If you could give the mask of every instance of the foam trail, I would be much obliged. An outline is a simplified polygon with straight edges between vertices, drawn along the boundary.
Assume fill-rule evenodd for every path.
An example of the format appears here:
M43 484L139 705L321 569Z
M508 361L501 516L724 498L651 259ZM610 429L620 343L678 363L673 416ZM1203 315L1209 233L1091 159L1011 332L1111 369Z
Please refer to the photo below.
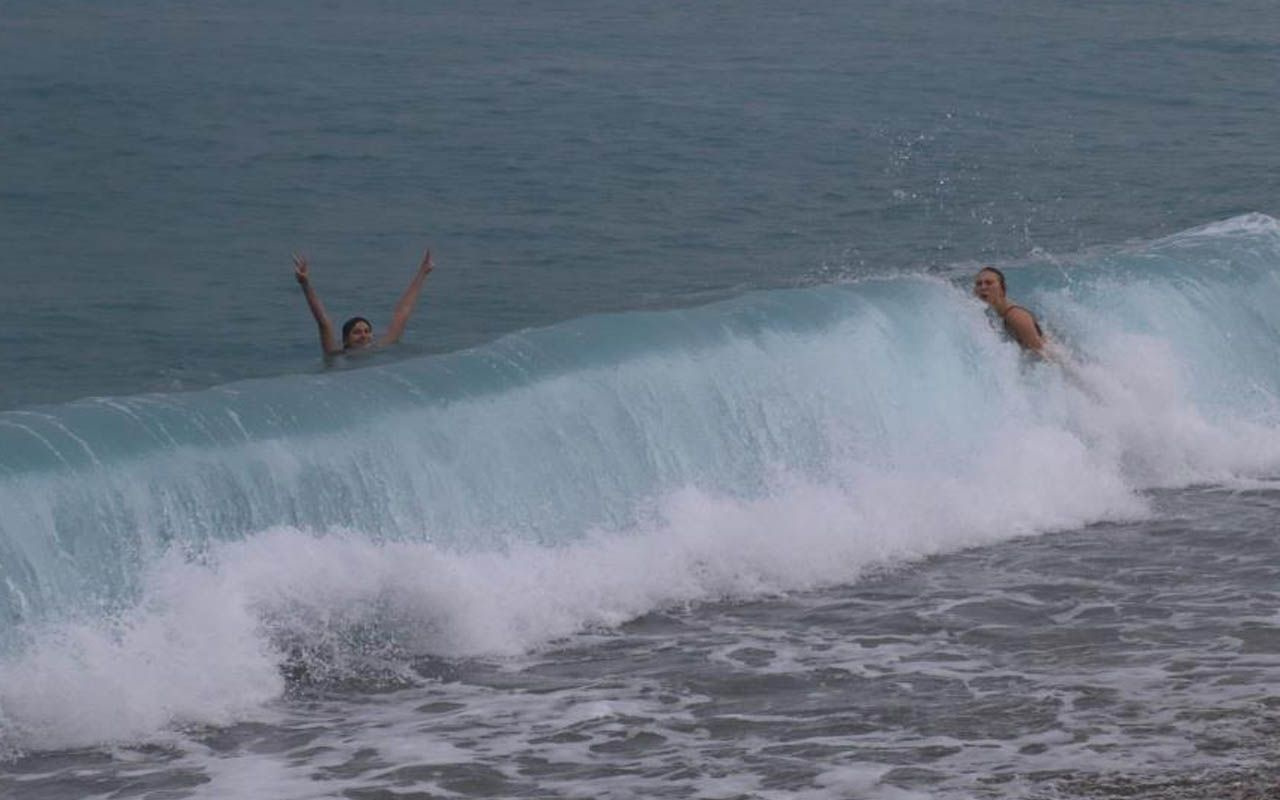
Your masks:
M1025 468L1050 466L1073 477L1089 473L1081 448L1045 449L1060 444L1049 434L969 480L945 485L922 503L918 486L891 479L857 479L847 488L789 482L767 497L748 501L686 489L662 500L649 523L627 535L595 531L572 543L550 548L521 541L499 551L461 553L420 542L376 542L352 533L318 537L292 529L276 529L240 542L219 544L195 562L172 554L148 569L140 603L105 625L91 620L48 627L34 647L0 667L0 704L5 710L11 747L70 747L147 737L175 723L219 724L247 717L282 689L279 664L296 661L315 679L397 671L413 653L459 656L518 654L584 629L615 626L659 607L731 597L751 597L853 580L866 570L1034 530L1076 526L1102 514L1119 517L1141 514L1144 506L1113 475L1093 474L1093 484L1051 506L1024 507L1019 514L964 499L1000 485L1016 504L1035 487L1015 479Z
M593 527L621 529L635 524L649 499L689 485L748 497L762 492L774 468L815 476L828 475L840 449L865 453L876 459L919 457L911 440L926 417L941 431L970 429L978 404L922 402L917 410L895 408L905 398L923 398L941 376L954 394L982 397L992 390L974 366L981 348L1001 349L951 286L939 281L916 279L764 295L704 310L603 318L512 338L488 350L324 376L326 398L369 394L354 405L379 411L353 418L346 402L314 400L315 377L253 382L209 393L88 402L20 420L40 437L13 434L22 442L58 441L59 430L72 429L89 447L38 451L15 449L16 476L0 483L0 504L17 512L3 522L3 544L14 552L4 575L26 599L11 598L4 609L14 623L75 602L131 603L137 569L179 541L188 546L243 537L280 524L313 530L354 529L376 538L428 540L464 550L493 546L509 539L555 544ZM913 324L912 308L932 308L952 325L923 331ZM582 357L572 370L562 365L575 353Z
M12 747L54 747L151 737L171 725L245 718L281 691L280 665L291 662L322 678L397 671L417 655L519 654L583 629L613 625L671 604L783 592L845 582L888 564L1024 535L1143 515L1145 488L1272 478L1280 471L1280 373L1272 356L1280 342L1280 225L1255 215L1136 247L1029 264L1009 272L1019 299L1034 306L1077 361L1073 373L1024 361L960 286L937 278L908 276L753 295L699 309L590 318L513 336L479 350L317 375L244 382L208 392L95 400L0 415L0 642L0 715Z

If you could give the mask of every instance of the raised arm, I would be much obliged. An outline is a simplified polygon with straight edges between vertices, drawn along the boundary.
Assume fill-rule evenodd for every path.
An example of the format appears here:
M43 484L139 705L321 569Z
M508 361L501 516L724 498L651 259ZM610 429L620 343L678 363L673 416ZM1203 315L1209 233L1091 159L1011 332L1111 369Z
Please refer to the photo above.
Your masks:
M424 281L434 268L431 251L427 250L421 262L415 275L395 306L392 320L385 335L381 340L380 344L391 344L397 342L401 337L414 308Z
M334 355L340 353L342 349L335 339L332 325L319 298L310 282L308 264L305 258L294 253L293 258L295 266L295 277L302 288L310 310L317 324L322 348L325 355Z

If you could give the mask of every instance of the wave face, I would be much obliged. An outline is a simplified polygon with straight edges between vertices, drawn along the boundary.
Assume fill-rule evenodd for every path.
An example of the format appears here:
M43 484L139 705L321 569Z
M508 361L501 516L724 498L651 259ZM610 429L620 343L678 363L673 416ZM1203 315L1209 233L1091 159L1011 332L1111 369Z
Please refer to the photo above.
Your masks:
M1029 262L1010 269L1011 295L1039 313L1053 337L1074 354L1068 367L1030 363L997 331L960 277L902 276L755 294L697 309L593 317L507 337L484 349L241 383L199 393L99 399L0 414L0 722L10 745L39 748L148 736L175 722L217 723L239 717L282 691L281 664L302 658L311 671L345 674L408 655L516 654L587 627L613 625L668 604L795 590L853 580L868 569L982 543L1146 513L1143 489L1274 477L1280 461L1280 223L1252 214L1141 245Z

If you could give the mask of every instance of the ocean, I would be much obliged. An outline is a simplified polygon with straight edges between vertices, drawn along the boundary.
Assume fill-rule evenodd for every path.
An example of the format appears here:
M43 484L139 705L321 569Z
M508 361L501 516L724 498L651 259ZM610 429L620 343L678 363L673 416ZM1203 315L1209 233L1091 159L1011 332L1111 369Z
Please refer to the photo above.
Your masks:
M1280 646L1280 112L1280 8L1260 0L1097 2L905 0L880 4L405 2L0 3L0 312L0 796L35 798L856 798L872 800L1275 796ZM333 318L364 314L381 330L426 248L436 261L402 343L365 357L324 361L290 258L301 253ZM1066 358L1050 364L1023 356L970 294L974 272L988 263L1007 273L1011 298L1034 311Z

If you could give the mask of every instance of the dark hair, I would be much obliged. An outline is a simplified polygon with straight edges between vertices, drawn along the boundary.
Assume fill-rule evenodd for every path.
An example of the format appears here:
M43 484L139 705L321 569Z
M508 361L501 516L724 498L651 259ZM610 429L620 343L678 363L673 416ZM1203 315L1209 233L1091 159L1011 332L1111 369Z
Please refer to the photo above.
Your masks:
M347 346L351 330L358 322L363 322L372 329L372 325L366 318L359 316L355 316L344 322L341 330L343 347Z
M1007 287L1004 274L998 269L993 267L987 266L979 270L979 274L982 272L992 272L998 279L999 284L1002 291L1007 293Z

